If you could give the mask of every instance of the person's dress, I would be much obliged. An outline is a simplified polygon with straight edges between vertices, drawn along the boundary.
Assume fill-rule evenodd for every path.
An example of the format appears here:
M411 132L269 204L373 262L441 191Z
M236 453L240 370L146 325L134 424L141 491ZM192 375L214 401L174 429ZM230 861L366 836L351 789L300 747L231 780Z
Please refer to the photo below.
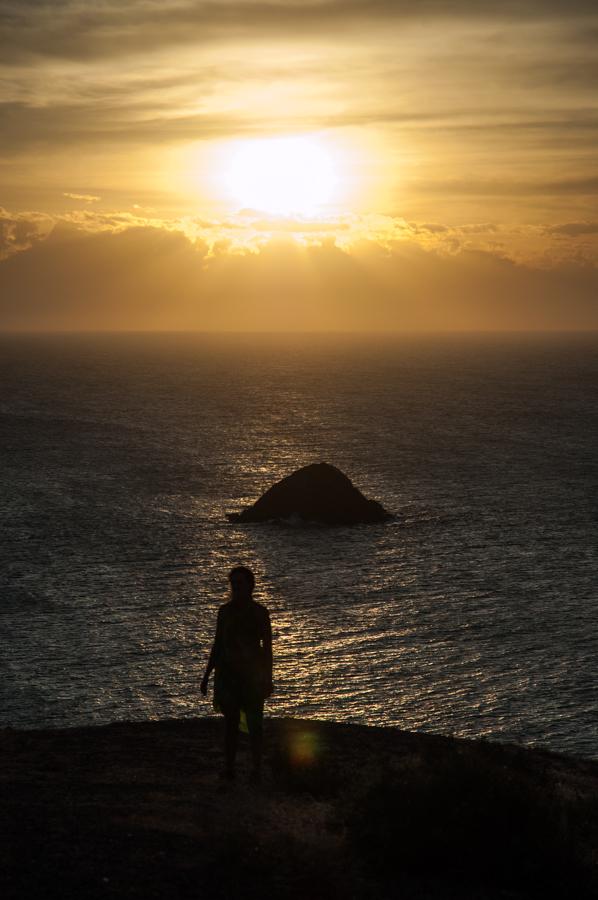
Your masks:
M251 720L261 723L264 700L268 693L271 680L271 660L267 648L271 647L271 629L269 615L264 606L252 600L242 601L231 601L219 609L214 648L215 676L214 687L214 708L225 714L235 714L237 710L244 712L251 731Z

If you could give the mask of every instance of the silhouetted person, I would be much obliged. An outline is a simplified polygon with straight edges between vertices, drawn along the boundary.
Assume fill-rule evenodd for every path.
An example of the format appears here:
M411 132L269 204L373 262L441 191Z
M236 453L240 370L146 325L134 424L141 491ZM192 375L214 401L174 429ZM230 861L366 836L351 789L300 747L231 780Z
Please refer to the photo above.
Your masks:
M229 572L232 599L218 609L216 633L200 689L204 697L207 693L210 673L215 669L214 692L214 707L225 716L225 749L226 765L224 776L233 780L241 710L245 713L249 733L253 765L252 778L259 781L261 766L263 710L264 700L272 694L272 643L270 617L267 609L252 599L255 580L251 570L239 565Z

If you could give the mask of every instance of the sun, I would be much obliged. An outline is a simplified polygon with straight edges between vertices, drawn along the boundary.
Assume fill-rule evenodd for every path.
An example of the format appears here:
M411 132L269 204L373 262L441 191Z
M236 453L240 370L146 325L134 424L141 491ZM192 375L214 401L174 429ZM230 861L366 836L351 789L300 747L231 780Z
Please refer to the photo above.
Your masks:
M244 141L238 144L227 162L223 177L226 191L230 198L241 207L248 208L275 215L298 215L305 216L317 214L332 199L337 182L334 163L330 154L316 138L300 136Z

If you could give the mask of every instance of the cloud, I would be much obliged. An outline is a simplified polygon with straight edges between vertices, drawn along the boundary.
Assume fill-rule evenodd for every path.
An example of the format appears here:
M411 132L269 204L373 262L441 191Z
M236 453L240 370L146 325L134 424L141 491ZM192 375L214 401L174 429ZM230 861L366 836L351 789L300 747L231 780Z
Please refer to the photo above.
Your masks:
M596 57L596 45L598 41L598 34L594 33L591 40L587 33L582 32L574 36L574 44L577 49L577 55L573 54L566 61L559 57L546 59L543 65L538 65L537 61L520 60L515 67L514 77L525 77L527 86L548 88L552 91L558 89L594 90L598 79L598 61Z
M268 217L263 213L257 210L243 209L236 218L231 218L221 224L226 228L235 230L263 232L268 234L275 233L287 233L303 235L314 234L319 235L330 233L337 235L341 232L349 231L351 227L350 221L337 218L329 219L317 219L311 220L304 218L297 218L281 216L272 216ZM204 227L211 228L213 223L206 222Z
M460 179L440 181L434 180L423 182L418 186L419 190L440 195L472 195L492 197L515 196L592 195L598 194L598 176L556 179L525 179L475 179L465 180Z
M332 234L305 244L282 234L259 237L262 242L242 249L232 245L214 223L211 227L211 244L206 238L206 223L188 223L144 224L142 220L117 214L111 217L83 210L78 220L63 217L44 240L33 239L25 227L16 242L22 247L0 262L0 328L45 329L352 330L585 329L598 327L598 266L576 255L574 238L572 253L544 264L516 262L505 250L468 246L453 226L427 235L439 244L421 244L414 229L403 222L387 223L386 238L355 234L353 244L339 245Z
M469 198L496 197L495 207L511 198L541 219L584 218L596 188L594 170L598 115L594 101L597 70L591 36L598 14L595 2L560 3L555 0L316 0L215 0L211 2L136 0L121 4L113 0L5 0L0 25L0 156L6 164L0 184L5 203L23 207L45 202L41 190L58 191L70 183L72 154L80 152L90 192L114 199L116 191L131 190L119 203L144 202L150 186L180 187L179 175L163 161L191 145L286 132L330 130L338 140L373 149L371 162L358 165L368 193L368 175L388 183L382 207L432 222L445 216L456 195L463 198L462 218L478 217ZM34 183L40 187L39 201L28 192ZM429 201L436 190L444 208ZM18 173L22 194L18 196L13 173ZM538 197L551 198L539 209ZM503 219L510 209L493 213ZM396 152L397 166L387 162ZM572 198L566 209L560 198Z
M33 213L27 214L11 214L0 206L0 261L16 253L29 249L33 244L47 236L53 225L52 219L48 216Z
M0 264L0 321L9 326L76 328L102 328L153 327L168 327L179 318L192 289L201 274L202 250L182 235L159 228L132 227L121 231L86 232L66 224L58 224L45 241L34 244L29 250L13 255Z
M585 235L598 235L598 222L572 222L549 226L546 229L547 233L555 235L560 235L570 237L575 237Z
M101 197L95 195L64 192L63 195L64 197L75 200L89 203L93 202L97 202L101 200Z
M589 265L598 265L598 243L588 239L598 232L598 226L592 222L576 222L546 225L500 225L492 222L452 223L406 221L403 217L377 214L349 214L317 218L268 215L258 210L244 209L235 215L221 219L196 216L165 218L152 209L135 205L132 211L104 211L88 207L75 209L53 217L40 213L11 213L0 209L0 216L6 220L5 231L18 225L21 234L45 238L54 229L80 235L116 234L136 229L140 232L152 230L182 235L192 243L199 242L210 257L226 248L228 254L255 254L273 242L287 241L291 245L310 246L333 242L340 250L352 252L356 245L377 246L384 253L407 243L444 254L454 254L462 250L487 252L521 263L543 268L548 268L567 259L579 261L582 255ZM28 248L33 240L12 242L10 250L5 241L4 255ZM557 247L552 239L555 235L562 239Z
M327 26L336 31L395 21L458 18L509 21L587 20L596 17L596 7L592 0L578 0L568 3L564 12L561 0L455 0L353 0L261 0L213 0L204 3L197 0L157 3L150 0L129 0L124 4L109 0L83 5L77 0L55 0L51 3L35 0L6 0L0 31L0 51L6 61L41 56L75 59L110 57L138 52L144 55L159 46L211 42L224 35L233 39L250 36L273 36L290 33L314 33Z
M58 147L62 149L74 145L112 144L116 146L167 143L236 136L258 132L265 124L255 117L226 114L173 114L172 109L161 110L137 101L130 106L105 103L95 106L85 103L57 103L42 107L20 102L0 103L0 131L4 136L2 155L19 154L30 148Z

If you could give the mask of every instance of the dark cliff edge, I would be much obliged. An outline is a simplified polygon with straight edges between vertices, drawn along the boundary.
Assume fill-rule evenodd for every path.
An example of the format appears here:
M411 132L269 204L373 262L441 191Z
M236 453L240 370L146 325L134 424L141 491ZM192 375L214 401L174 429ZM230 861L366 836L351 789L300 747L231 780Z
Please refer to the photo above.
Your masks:
M221 721L210 718L127 723L84 729L0 732L2 805L1 878L4 898L319 898L453 898L463 900L596 896L598 856L598 763L520 747L368 727L302 720L271 719L266 722L266 754L263 784L249 786L243 746L237 782L228 786L219 782Z

